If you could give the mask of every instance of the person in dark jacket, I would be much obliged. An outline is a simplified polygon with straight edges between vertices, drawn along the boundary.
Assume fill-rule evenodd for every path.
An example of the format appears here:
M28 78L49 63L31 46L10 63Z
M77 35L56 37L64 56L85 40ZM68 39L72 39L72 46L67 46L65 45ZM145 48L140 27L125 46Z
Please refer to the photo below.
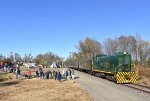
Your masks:
M68 75L68 70L65 71L66 73L65 77L67 81L68 77L67 79Z
M18 79L21 71L20 70L19 66L16 71L16 79Z
M44 73L42 70L41 74L43 79L44 79L45 74Z
M28 76L25 72L23 75L22 73L22 77L27 78L28 78Z
M61 81L61 77L62 78L61 74L58 70L58 74L57 77L58 81L62 82Z
M56 71L55 70L54 75L55 80L57 80L58 72Z
M39 68L40 79L43 78L44 80L44 73L42 69L43 68Z
M45 79L49 79L50 70L48 70L45 74Z
M52 72L53 80L55 77L55 71Z
M40 71L40 79L43 78L44 78L44 74L43 71Z
M36 74L36 78L39 78L39 73L37 69Z
M50 79L52 79L53 78L52 71L50 71Z

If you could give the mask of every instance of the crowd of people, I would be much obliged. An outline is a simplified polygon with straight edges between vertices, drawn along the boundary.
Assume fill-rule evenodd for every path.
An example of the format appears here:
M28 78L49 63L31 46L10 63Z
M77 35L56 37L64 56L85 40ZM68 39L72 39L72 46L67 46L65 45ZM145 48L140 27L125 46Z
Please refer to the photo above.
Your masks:
M29 79L35 77L35 78L46 79L53 79L57 80L61 82L63 80L61 79L68 80L75 79L75 73L73 69L66 68L61 71L57 70L52 70L54 71L47 70L45 73L42 68L38 68L36 71L35 75L30 75L32 74L30 69L28 67L28 71L25 73L21 73L21 71L20 67L13 65L15 66L6 67L5 65L3 69L4 72L14 73L16 74L16 78L17 80L20 76L21 77Z
M75 74L73 69L64 69L61 73L59 70L55 71L52 71L48 70L47 72L43 72L42 68L39 68L36 72L36 78L45 79L53 79L57 80L61 82L62 79L66 80L75 79Z
M4 65L3 67L3 71L6 72L12 73L16 71L17 67L18 66L12 65Z
M20 74L21 74L21 70L20 70L19 66L13 65L4 65L3 67L3 71L6 72L11 73L15 73L16 75L16 79L18 79Z

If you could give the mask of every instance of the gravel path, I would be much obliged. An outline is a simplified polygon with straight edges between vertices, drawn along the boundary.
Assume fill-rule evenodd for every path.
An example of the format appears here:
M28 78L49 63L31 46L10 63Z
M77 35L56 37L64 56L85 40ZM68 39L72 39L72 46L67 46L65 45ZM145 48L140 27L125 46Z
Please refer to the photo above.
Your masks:
M76 72L76 76L80 77L79 78L75 80L78 83L87 90L92 97L93 97L95 101L150 101L150 95L148 94L143 93L139 91L126 87L121 84L117 84L107 80L92 76L88 74L77 71Z

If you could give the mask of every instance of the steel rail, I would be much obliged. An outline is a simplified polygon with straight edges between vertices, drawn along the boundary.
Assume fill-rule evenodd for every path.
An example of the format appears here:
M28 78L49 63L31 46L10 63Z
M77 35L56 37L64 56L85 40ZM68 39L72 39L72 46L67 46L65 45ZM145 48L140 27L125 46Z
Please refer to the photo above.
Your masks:
M136 84L125 84L123 85L137 90L144 92L145 93L146 93L150 94L150 88L142 85Z

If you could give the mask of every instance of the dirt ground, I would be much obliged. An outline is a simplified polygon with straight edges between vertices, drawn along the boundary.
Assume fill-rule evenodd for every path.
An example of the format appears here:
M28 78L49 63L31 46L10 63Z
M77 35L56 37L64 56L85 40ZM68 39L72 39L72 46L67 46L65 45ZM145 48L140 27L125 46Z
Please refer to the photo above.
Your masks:
M55 81L54 79L50 79L48 80L36 78L28 79L23 79L19 78L19 80L15 80L15 75L14 73L10 73L5 77L9 80L5 81L1 81L0 84L0 101L93 101L93 99L86 90L85 90L78 84L75 81L71 80L61 81L63 82ZM32 70L32 75L35 75L35 70ZM21 72L24 73L27 71L25 70ZM44 69L44 71L50 70L48 69ZM55 70L57 69L51 69L51 71ZM59 69L60 71L63 69ZM9 79L7 78L11 78L11 80Z
M117 84L111 81L104 79L93 76L82 72L76 71L76 75L77 75L81 78L76 79L75 81L80 84L80 86L84 87L90 94L94 99L94 101L150 101L150 94L147 94L137 90L133 89L127 87L122 84Z
M35 79L18 80L14 80L2 82L0 84L0 101L93 101L93 100L90 96L84 89L80 87L81 86L73 81L61 81L63 82L56 81L52 79L46 80L41 79L37 79L33 78Z

